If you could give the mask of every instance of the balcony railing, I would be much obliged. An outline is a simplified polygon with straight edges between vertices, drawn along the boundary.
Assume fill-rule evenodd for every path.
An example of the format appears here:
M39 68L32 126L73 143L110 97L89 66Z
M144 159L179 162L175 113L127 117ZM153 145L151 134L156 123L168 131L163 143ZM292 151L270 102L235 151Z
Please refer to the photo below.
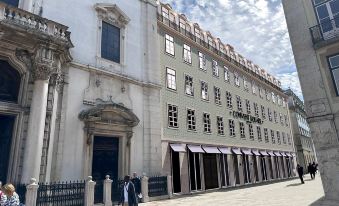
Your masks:
M0 24L5 24L9 26L21 28L27 31L27 32L36 33L63 40L70 41L70 32L67 31L68 27L64 25L55 22L34 14L26 11L6 4L0 1Z
M192 33L184 28L178 25L173 21L158 13L157 18L158 16L158 21L180 33L198 44L207 49L211 51L222 58L248 73L256 77L267 84L276 89L279 91L284 92L281 88L264 78L260 75L256 73L244 65L241 64L237 61L225 53L222 52L215 47L212 46L212 45L200 38L196 38L198 37Z
M310 28L310 32L312 37L313 44L315 45L321 42L324 42L330 40L339 36L339 17L327 21L323 22L322 21L321 24L319 24Z

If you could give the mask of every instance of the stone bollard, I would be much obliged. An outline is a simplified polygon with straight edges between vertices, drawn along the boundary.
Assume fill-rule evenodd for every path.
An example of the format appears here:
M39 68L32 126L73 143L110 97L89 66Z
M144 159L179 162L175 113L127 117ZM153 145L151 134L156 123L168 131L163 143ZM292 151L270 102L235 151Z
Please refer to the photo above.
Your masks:
M94 204L94 193L96 182L95 183L92 179L92 176L88 176L87 181L86 179L85 192L85 206L93 206Z
M36 182L36 180L35 178L31 178L30 183L30 184L26 186L26 196L25 205L28 206L34 206L36 205L37 197L37 193L39 186Z
M141 180L141 186L142 198L142 202L145 203L149 201L148 190L148 179L150 179L146 176L143 176Z
M169 175L167 177L167 187L169 199L171 199L173 196L173 192L172 181L172 177L173 176Z
M111 180L109 175L106 175L106 179L104 180L103 189L103 195L104 205L107 206L112 206L111 193L112 183L113 181Z

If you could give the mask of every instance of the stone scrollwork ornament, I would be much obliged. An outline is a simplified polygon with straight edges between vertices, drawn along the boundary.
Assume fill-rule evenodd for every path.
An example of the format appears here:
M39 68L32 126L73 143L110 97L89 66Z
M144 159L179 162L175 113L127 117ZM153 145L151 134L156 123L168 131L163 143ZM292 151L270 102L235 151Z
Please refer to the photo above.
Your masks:
M54 57L55 55L53 51L49 49L45 48L40 48L36 54L34 60L33 65L33 69L32 73L34 81L35 80L49 80L49 79L53 73L58 73L58 69L54 64Z

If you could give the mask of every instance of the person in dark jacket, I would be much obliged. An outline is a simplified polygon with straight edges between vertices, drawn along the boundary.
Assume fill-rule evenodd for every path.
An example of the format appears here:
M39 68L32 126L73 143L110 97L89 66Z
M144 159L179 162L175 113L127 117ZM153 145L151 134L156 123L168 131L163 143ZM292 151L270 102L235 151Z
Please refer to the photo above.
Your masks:
M311 178L313 176L312 180L313 179L315 179L316 170L317 170L315 162L313 162L312 165L312 171Z
M138 205L137 196L136 196L134 184L130 181L130 176L125 176L124 180L124 184L122 189L121 192L120 200L119 204L121 204L124 206L136 206Z
M313 171L314 171L313 167L311 163L310 162L307 168L309 175L310 173L311 179L315 178L313 176Z
M138 178L136 171L135 173L134 171L133 176L132 180L131 180L135 187L135 191L138 198L138 201L139 203L142 197L141 192L141 181L139 177Z
M303 175L304 175L303 168L303 167L298 164L297 165L297 170L299 177L301 181L301 184L304 184Z

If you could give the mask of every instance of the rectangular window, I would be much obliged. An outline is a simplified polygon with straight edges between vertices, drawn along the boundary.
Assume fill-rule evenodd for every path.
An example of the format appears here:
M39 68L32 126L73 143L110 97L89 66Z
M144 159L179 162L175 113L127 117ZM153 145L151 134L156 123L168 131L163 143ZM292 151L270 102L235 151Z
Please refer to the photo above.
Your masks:
M231 120L230 118L229 123L229 135L232 137L236 136L235 135L235 127L234 120Z
M231 109L232 107L233 109L232 98L232 94L230 92L226 91L226 97L227 103L227 107Z
M258 141L261 142L262 141L262 137L261 128L260 126L257 126L257 133Z
M174 105L168 104L168 125L169 127L178 128L178 107Z
M277 123L278 123L278 120L277 113L278 112L274 111L274 122Z
M167 69L167 88L174 90L176 90L176 71L172 69L168 68Z
M189 109L187 109L187 124L188 130L192 130L195 131L196 129L196 123L195 110Z
M220 88L216 87L214 87L215 101L215 102L217 105L221 105L221 95Z
M246 78L247 77L243 77L244 89L245 91L249 91L249 87L248 82Z
M280 133L279 131L275 132L277 133L277 140L278 144L281 144Z
M218 130L218 134L220 135L224 135L224 128L223 117L217 116L217 120Z
M101 57L115 62L120 64L120 28L117 27L103 21L102 24L102 29L101 48Z
M286 141L285 132L282 132L282 138L283 144L286 144Z
M274 92L272 92L272 102L275 103L276 103L276 97Z
M330 71L332 76L333 82L337 96L339 96L339 55L333 55L335 56L331 56L328 58ZM337 9L338 11L339 13L339 9ZM337 27L339 27L338 25ZM337 20L336 21L337 23Z
M205 71L206 71L206 59L204 54L200 52L199 53L199 68Z
M242 104L241 97L237 95L236 94L237 106L238 110L241 111L242 111Z
M245 133L245 129L244 122L239 122L240 133L240 137L242 138L246 138Z
M271 136L272 144L275 144L275 135L273 130L271 130Z
M193 77L189 76L190 75L185 75L185 92L187 95L194 96L193 81Z
M191 47L185 44L184 43L183 51L183 55L184 61L191 64L192 62L191 51Z
M217 61L213 60L212 61L212 66L213 76L219 77L219 69Z
M279 115L281 125L284 125L283 118L283 116L280 112Z
M208 94L208 84L206 82L202 81L201 82L201 98L205 100L208 100L209 99Z
M167 53L174 56L175 55L174 48L174 41L173 37L168 35L167 33L165 36L165 49L166 53Z
M266 119L266 115L265 108L262 104L261 106L261 111L263 120L264 119Z
M229 82L230 80L230 74L229 70L225 65L224 67L224 78L226 82Z
M286 127L290 126L289 125L287 115L284 115L285 123Z
M251 114L251 107L250 102L247 98L245 101L246 101L246 105L247 113L250 114Z
M264 96L264 91L260 86L259 89L259 94L260 98L263 98Z
M204 130L204 132L209 133L211 133L211 127L210 114L206 113L203 113Z
M3 2L9 5L16 7L18 7L19 1L20 0L1 0L0 2Z
M269 91L265 90L266 96L267 101L270 101L270 97L271 93Z
M268 113L269 121L273 121L272 114L272 110L271 112L270 108L268 108Z
M291 145L291 139L290 134L287 133L286 135L287 135L288 144Z
M252 81L252 93L255 94L256 94L256 85L254 81Z
M266 128L264 128L264 134L265 142L268 143L269 142L268 129Z
M254 135L253 126L250 122L250 124L248 124L249 128L249 136L250 134L249 138L250 136L250 140L254 140Z
M240 82L239 75L236 73L234 73L234 82L236 86L240 87Z
M259 108L257 103L254 103L254 106L255 116L259 117Z

